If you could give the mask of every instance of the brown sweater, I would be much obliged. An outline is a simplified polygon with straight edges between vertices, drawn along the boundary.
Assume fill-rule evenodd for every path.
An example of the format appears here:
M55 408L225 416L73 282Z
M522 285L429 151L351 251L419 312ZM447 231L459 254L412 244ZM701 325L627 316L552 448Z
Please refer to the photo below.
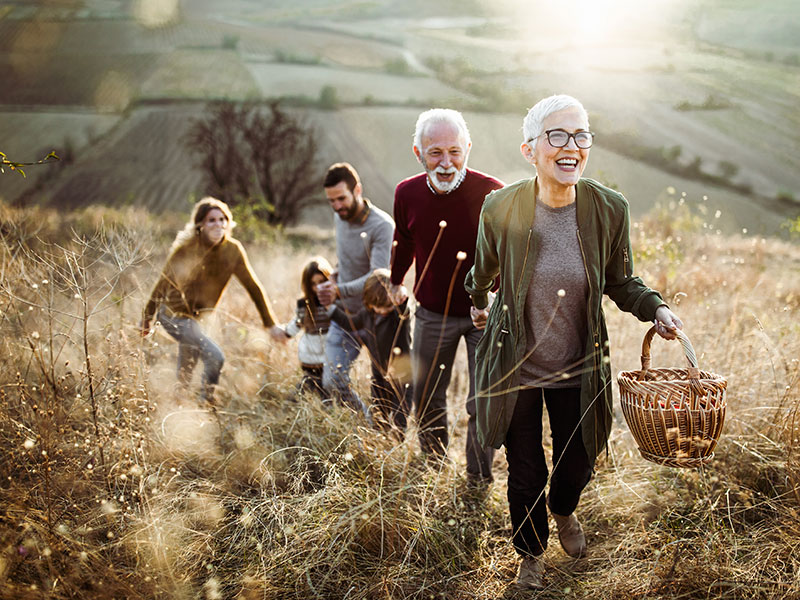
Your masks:
M213 247L208 247L196 239L174 250L168 258L162 273L151 294L143 315L146 321L151 321L159 305L163 304L175 314L194 318L216 306L232 275L241 282L256 305L264 326L268 328L276 324L269 301L260 283L252 270L245 251L241 244L233 238L227 238Z

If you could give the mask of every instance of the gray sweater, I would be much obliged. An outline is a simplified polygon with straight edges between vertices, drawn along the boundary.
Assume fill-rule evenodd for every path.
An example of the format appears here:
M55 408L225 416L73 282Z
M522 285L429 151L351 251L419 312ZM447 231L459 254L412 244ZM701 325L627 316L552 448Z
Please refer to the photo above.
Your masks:
M550 388L579 387L586 343L588 281L577 234L576 203L554 209L537 200L533 231L534 237L538 242L538 252L526 300L525 321L527 346L526 351L527 358L521 367L521 381L525 386Z
M337 283L340 295L339 304L349 312L356 313L361 309L364 282L370 273L377 268L389 268L394 228L394 221L386 212L366 201L370 213L362 224L348 222L335 215L335 231L337 248L338 272Z

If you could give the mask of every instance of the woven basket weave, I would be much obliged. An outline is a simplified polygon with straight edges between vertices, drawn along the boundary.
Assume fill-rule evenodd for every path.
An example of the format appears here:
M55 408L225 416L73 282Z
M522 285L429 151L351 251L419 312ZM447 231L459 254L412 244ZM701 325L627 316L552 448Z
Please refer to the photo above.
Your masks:
M725 393L728 382L719 375L699 369L695 353L690 340L681 330L678 335L690 368L650 368L650 345L656 330L654 326L646 333L642 346L642 369L638 371L623 371L618 374L622 411L643 458L666 466L691 468L700 466L711 460L724 423L726 404Z

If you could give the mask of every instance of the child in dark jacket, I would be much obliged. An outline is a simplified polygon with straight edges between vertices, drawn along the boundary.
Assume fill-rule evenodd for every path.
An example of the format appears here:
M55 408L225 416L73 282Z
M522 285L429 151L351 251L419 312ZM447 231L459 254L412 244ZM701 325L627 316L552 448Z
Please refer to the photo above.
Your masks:
M298 356L303 374L295 394L312 393L324 399L326 394L322 385L322 373L325 354L325 340L330 321L327 309L320 304L315 290L319 284L329 280L332 270L330 264L322 257L315 257L306 264L301 275L301 288L304 296L297 300L295 317L283 327L285 335L290 338L302 332L298 345Z
M398 307L393 304L388 291L391 285L389 269L377 269L369 275L364 284L363 299L364 307L353 316L334 304L329 309L330 318L345 330L352 331L362 330L364 344L368 350L372 365L371 395L375 424L386 430L394 430L404 433L412 399L410 354L411 340L407 301Z

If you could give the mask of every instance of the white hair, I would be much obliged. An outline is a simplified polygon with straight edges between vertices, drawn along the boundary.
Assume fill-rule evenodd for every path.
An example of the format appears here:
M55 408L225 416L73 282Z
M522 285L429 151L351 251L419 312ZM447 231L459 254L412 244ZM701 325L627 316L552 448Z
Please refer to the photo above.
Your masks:
M444 122L449 123L457 127L465 138L465 146L471 145L471 139L469 131L463 116L460 112L452 109L434 108L423 112L419 116L416 123L413 141L415 147L422 151L422 138L428 126L435 123Z
M568 95L561 94L547 97L536 103L528 112L523 121L522 129L523 135L523 142L526 143L539 136L543 133L543 121L551 114L569 108L578 108L585 118L588 125L588 113L580 102L576 99Z

